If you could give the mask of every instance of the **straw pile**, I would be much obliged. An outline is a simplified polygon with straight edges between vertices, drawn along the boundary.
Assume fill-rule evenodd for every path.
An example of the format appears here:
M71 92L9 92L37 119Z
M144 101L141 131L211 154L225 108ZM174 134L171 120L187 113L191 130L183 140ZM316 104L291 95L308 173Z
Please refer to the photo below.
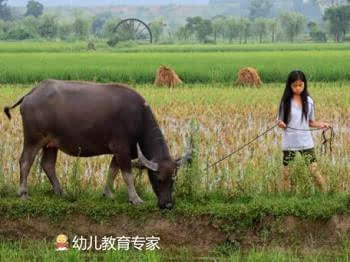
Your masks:
M262 83L262 82L258 73L256 69L249 67L245 68L240 69L237 76L236 84L246 86L252 86L259 87Z
M160 66L157 71L156 76L156 78L154 84L158 86L162 86L166 85L169 87L173 87L177 85L182 83L181 79L178 76L175 71L168 67L164 66Z

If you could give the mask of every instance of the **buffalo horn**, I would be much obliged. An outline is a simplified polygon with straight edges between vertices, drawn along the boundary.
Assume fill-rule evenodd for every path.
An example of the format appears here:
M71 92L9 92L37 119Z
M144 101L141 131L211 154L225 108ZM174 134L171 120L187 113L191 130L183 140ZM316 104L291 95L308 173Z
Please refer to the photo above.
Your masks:
M154 162L147 159L143 154L138 143L137 144L137 151L138 157L140 161L144 166L153 171L157 172L159 168L158 164Z

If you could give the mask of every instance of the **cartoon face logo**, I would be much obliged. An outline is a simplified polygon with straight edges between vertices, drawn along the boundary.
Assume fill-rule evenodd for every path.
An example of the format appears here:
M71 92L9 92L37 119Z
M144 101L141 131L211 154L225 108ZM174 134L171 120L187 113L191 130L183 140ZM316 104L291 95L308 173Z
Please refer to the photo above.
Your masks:
M56 246L56 251L63 251L68 250L68 237L66 235L62 234L61 234L57 236L56 241L55 248Z

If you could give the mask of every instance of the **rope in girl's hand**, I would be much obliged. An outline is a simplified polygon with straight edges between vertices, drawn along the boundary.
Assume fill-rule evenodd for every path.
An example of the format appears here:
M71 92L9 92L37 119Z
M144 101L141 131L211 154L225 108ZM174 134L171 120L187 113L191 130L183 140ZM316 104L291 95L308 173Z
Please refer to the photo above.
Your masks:
M310 131L310 132L322 130L322 136L323 140L322 142L321 153L325 154L326 152L327 154L327 142L329 145L329 152L332 153L332 144L334 137L335 136L333 127L331 127L331 126L325 129L326 128L319 128L305 129L301 129L289 127L288 126L285 128L289 129L301 131ZM330 131L330 135L327 139L326 133L329 129Z
M332 127L328 127L327 129L322 128L304 129L300 129L288 127L285 128L302 131L308 131L312 132L314 131L323 130L322 135L323 139L322 146L325 149L321 151L325 153L327 152L326 144L329 143L330 154L331 152L332 154L332 143L334 136L334 131ZM238 149L229 154L215 162L209 165L205 168L205 171L223 161L252 143L253 142L273 129L279 125L279 123L278 123L273 126L269 128L265 131L252 140L238 148ZM331 134L329 138L326 137L326 133L329 129L331 132Z

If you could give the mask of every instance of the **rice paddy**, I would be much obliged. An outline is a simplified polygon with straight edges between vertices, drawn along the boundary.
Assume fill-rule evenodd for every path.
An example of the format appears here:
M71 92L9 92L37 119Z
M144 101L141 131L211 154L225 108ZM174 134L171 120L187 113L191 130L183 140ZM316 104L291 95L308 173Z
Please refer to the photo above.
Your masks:
M198 161L200 176L200 190L225 192L230 195L267 193L276 192L280 177L281 161L281 130L277 127L254 143L206 172L206 166L211 164L229 154L257 136L275 124L278 103L283 90L283 84L274 84L264 85L261 89L241 88L228 86L202 85L198 84L175 89L155 88L150 85L136 85L135 89L143 95L152 107L168 143L172 155L179 156L185 151L186 140L191 131L191 122L195 121L196 127ZM350 97L345 91L347 84L337 84L311 83L310 91L316 103L316 115L317 119L331 123L334 128L336 136L333 142L333 153L325 155L320 155L322 139L321 131L314 132L314 137L319 160L319 167L325 175L328 181L330 191L341 192L348 189L350 185L349 175L350 129L349 122L350 104ZM4 114L0 114L0 126L2 131L0 137L2 146L1 157L3 179L8 183L18 184L18 160L21 152L22 142L22 130L19 109L12 111L13 118L10 122ZM81 182L83 187L96 186L102 188L110 159L110 155L85 159L80 159L81 173ZM19 98L30 90L31 86L11 86L2 87L2 94L0 98L1 107L14 103ZM61 181L65 184L69 183L69 174L74 163L75 159L60 153L58 162L57 171ZM306 175L295 178L303 181L297 189L301 192L310 191L313 182ZM39 169L33 168L35 175L30 176L32 180L46 181L45 175ZM119 178L117 184L124 185Z

